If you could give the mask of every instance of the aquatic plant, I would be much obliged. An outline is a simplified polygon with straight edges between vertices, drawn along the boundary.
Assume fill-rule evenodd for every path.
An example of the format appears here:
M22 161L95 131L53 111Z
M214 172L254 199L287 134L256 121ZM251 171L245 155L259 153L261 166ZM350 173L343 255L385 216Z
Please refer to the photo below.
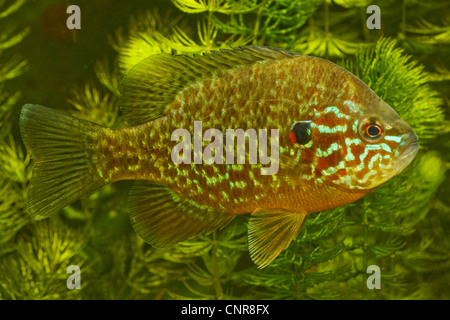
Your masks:
M12 122L10 118L12 108L16 103L20 96L20 92L11 93L4 91L5 82L15 78L24 72L26 68L26 61L22 58L18 56L14 56L6 58L4 56L5 51L17 45L26 36L29 31L28 29L17 31L13 23L12 23L6 19L13 14L24 4L25 0L6 4L4 0L0 2L0 27L2 31L0 37L0 120L2 124L0 130L0 138L5 138L10 132Z
M30 220L25 211L25 191L27 182L29 178L29 157L25 155L20 144L15 140L11 131L14 123L12 117L14 108L21 96L21 91L12 92L5 89L7 82L21 75L26 69L27 64L25 60L19 56L15 55L11 56L8 51L22 41L29 31L29 29L25 29L18 31L16 26L12 23L9 17L14 16L25 1L17 1L6 3L0 0L0 27L2 31L0 38L0 155L0 165L1 169L0 180L0 245L7 242ZM0 257L2 251L0 248Z
M18 137L11 134L14 108L20 108L20 89L6 94L3 83L23 73L26 65L21 58L4 59L3 53L22 40L28 32L8 27L0 37L0 238L0 299L267 299L394 299L449 299L449 240L447 236L450 208L448 171L450 159L449 91L450 69L446 56L450 55L448 17L439 14L449 6L433 0L426 4L413 1L380 1L383 18L383 33L365 28L367 0L316 0L296 1L274 0L172 0L171 10L149 7L148 11L138 13L116 31L110 30L109 44L116 53L95 63L92 68L96 76L79 85L66 98L68 112L109 127L127 126L119 112L120 80L133 66L145 57L162 52L194 54L242 45L269 45L333 60L358 76L409 123L420 138L421 149L413 164L398 176L357 202L325 212L311 214L303 230L272 264L262 270L256 268L248 255L246 225L249 216L240 216L224 229L186 241L172 248L156 249L145 244L131 229L127 213L127 191L131 183L122 182L107 186L61 211L60 215L32 224L25 208L26 189L32 163L23 150ZM81 290L68 290L64 283L69 275L65 272L70 264L81 267ZM369 290L366 285L368 265L377 265L381 268L382 290ZM11 26L10 16L18 15L17 10L25 1L17 0L11 6L0 0L0 23Z

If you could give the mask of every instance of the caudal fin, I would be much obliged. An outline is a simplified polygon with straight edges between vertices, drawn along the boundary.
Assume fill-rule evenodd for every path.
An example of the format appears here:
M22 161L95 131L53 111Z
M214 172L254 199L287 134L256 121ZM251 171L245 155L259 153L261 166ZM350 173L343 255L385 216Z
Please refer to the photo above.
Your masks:
M103 186L105 182L98 172L96 165L98 161L96 140L98 136L105 128L97 124L76 118L62 112L42 106L27 104L22 109L20 117L20 129L23 140L28 152L34 158L35 164L28 190L28 209L33 218L37 220L43 219L73 202L83 196Z

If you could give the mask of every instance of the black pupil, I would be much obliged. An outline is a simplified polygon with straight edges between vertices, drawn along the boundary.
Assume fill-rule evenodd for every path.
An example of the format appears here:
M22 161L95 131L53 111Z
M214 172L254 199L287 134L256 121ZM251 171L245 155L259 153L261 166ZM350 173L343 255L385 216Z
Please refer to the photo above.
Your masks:
M375 137L373 136L377 136L379 135L381 131L379 127L376 125L370 125L367 131L370 136Z
M310 136L311 128L310 121L301 121L294 123L294 124L291 128L291 130L294 134L296 138L296 143L303 145L307 143L311 140L311 134Z

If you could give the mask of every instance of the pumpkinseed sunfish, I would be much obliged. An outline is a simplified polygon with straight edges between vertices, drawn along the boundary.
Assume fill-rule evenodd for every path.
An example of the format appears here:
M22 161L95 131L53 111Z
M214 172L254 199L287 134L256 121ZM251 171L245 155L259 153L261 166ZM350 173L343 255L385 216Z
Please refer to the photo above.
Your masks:
M242 47L194 56L161 54L151 56L138 63L122 81L121 111L131 128L113 130L43 106L27 104L22 108L20 127L25 146L35 161L28 192L28 210L35 220L45 218L83 196L107 184L120 180L136 180L129 197L131 222L136 232L149 244L156 247L167 247L200 234L209 233L226 225L237 215L249 213L248 238L250 256L260 269L270 264L283 249L287 248L304 223L308 214L337 207L355 201L398 174L412 161L418 150L417 137L406 122L359 79L339 66L323 59L265 47ZM249 146L244 155L251 157L251 130L277 130L276 140L267 134L267 145L276 146L271 151L273 174L261 174L261 169L270 166L262 161L227 161L236 156L239 148L224 151L221 134L231 129L245 131ZM205 154L212 136L202 138L202 130L216 128L209 156L214 155L215 162L198 161L186 162L192 149L198 157L198 137ZM178 128L193 133L197 129L193 142L186 136L172 136ZM184 161L174 161L172 154L178 150ZM200 121L203 127L199 130L193 126ZM174 149L179 143L184 143L184 148Z

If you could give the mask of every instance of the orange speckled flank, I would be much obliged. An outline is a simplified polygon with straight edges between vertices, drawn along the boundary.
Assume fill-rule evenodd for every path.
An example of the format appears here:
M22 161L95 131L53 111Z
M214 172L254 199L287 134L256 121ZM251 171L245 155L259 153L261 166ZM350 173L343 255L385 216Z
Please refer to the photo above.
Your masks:
M353 75L329 61L266 47L244 47L192 57L163 54L148 57L132 69L123 81L121 106L124 118L135 126L119 130L109 129L42 106L25 105L21 114L21 132L28 150L35 156L36 161L28 195L28 209L35 219L42 219L95 189L118 180L137 180L130 194L130 220L137 233L152 246L165 247L224 226L238 214L251 213L248 225L249 253L258 267L265 267L289 244L299 231L309 213L337 207L357 200L404 169L417 153L417 137L408 125L368 87ZM225 147L221 163L174 163L171 156L173 148L180 142L172 140L172 135L178 128L193 133L196 121L202 121L202 130L216 129L223 133L230 129L279 131L279 157L269 159L276 162L277 174L261 175L262 161L249 162L249 145L244 164L229 164ZM272 153L274 141L266 141ZM203 148L210 143L203 139ZM238 148L234 148L234 158Z

